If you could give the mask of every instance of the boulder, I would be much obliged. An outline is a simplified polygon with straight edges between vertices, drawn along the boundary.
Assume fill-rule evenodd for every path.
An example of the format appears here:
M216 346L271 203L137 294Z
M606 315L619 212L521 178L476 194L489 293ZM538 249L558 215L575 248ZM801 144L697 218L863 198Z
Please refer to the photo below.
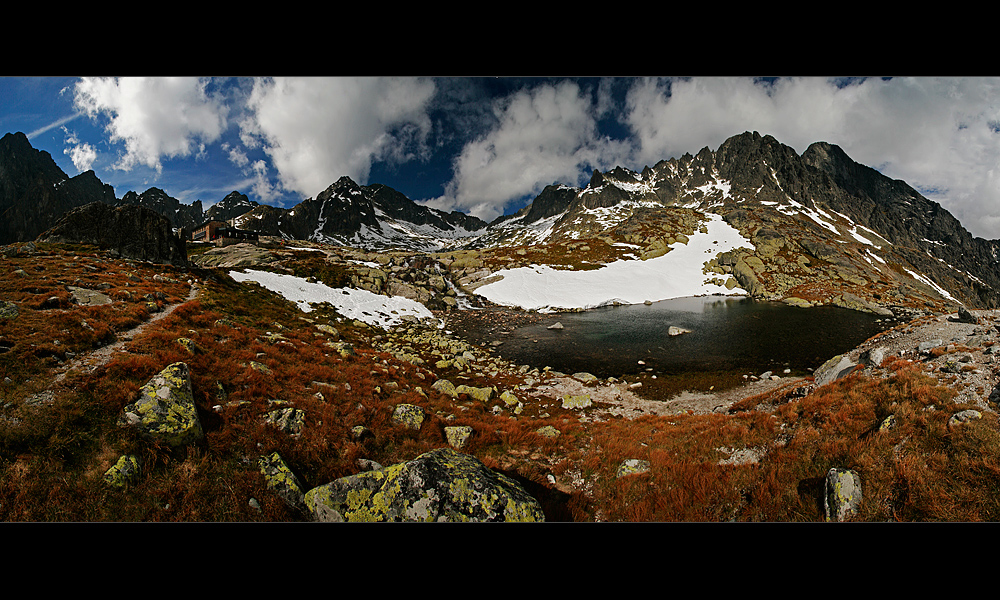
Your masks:
M179 362L168 366L143 386L136 401L126 407L119 423L124 426L134 427L144 439L166 443L172 447L181 447L203 440L204 434L194 402L189 369L187 363Z
M674 326L669 326L668 331L668 336L676 336L691 332L691 330L680 327Z
M476 458L449 448L441 448L423 454L408 462L339 479L305 493L305 502L314 519L325 522L441 522L464 521L489 522L544 521L544 515L538 502L513 479L487 468Z

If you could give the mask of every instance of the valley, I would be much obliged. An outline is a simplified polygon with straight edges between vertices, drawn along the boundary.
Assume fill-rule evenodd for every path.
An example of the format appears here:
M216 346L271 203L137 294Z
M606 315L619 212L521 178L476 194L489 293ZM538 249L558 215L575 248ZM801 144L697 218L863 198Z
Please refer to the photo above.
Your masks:
M417 467L450 481L445 467L416 464L443 449L476 458L493 487L512 497L508 513L474 512L483 520L611 521L825 521L823 480L834 469L860 473L865 500L851 511L857 520L992 520L1000 517L994 464L1000 450L997 412L1000 285L996 242L972 237L948 214L910 188L849 160L837 147L817 142L800 156L768 136L746 132L719 147L633 171L595 172L587 188L550 185L526 208L491 222L422 207L383 185L360 186L346 177L289 210L259 205L234 192L212 208L258 240L218 245L185 240L176 254L185 229L141 200L173 207L163 190L72 207L29 239L4 239L0 277L0 520L247 521L356 520L387 518L371 508L329 498L374 494L370 479ZM511 361L504 347L518 326L555 327L563 315L692 297L745 298L802 313L836 307L884 323L879 332L798 372L691 372L669 376L649 368L603 376ZM154 412L169 409L170 435L144 428ZM179 392L147 387L179 374L189 383ZM176 429L182 421L193 426L179 439ZM408 511L429 501L408 499Z

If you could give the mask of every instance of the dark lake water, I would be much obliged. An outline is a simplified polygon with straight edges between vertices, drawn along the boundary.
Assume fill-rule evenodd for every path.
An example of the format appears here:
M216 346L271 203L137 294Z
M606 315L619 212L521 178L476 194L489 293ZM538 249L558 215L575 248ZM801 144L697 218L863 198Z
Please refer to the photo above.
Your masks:
M569 373L586 371L601 377L620 376L648 371L669 374L697 371L740 371L754 375L770 370L780 375L786 367L796 374L805 374L830 358L855 347L873 335L895 324L883 317L836 307L799 308L772 302L754 302L747 298L709 296L668 300L646 305L629 305L553 315L537 323L510 329L510 334L495 337L504 341L496 353L512 362ZM676 336L667 335L669 326L682 327L692 332ZM565 329L551 331L547 326L561 322Z

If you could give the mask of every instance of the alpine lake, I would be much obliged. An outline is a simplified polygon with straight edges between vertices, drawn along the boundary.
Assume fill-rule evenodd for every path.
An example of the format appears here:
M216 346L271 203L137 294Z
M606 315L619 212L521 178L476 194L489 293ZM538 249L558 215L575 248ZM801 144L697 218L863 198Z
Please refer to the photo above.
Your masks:
M665 300L648 304L611 306L582 311L539 315L532 319L512 319L506 327L487 327L482 324L459 326L461 335L472 342L493 347L493 353L513 363L565 373L588 372L602 378L612 377L641 382L654 397L668 397L681 391L722 391L769 372L782 377L806 376L832 357L853 349L872 336L901 322L895 319L833 306L802 308L778 302L763 302L735 296L701 296ZM685 333L669 335L670 327L684 328ZM562 328L549 328L558 322Z

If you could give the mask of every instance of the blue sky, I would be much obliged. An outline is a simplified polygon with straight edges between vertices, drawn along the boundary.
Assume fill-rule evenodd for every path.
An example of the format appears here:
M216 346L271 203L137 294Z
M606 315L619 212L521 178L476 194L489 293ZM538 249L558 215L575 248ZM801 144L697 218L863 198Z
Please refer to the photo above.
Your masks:
M828 78L824 77L565 78L409 77L142 78L0 77L0 133L24 131L34 147L47 151L70 177L90 168L120 196L131 190L141 192L155 185L185 203L201 200L206 208L236 189L258 202L288 207L317 194L345 174L362 184L384 183L418 202L446 210L460 210L489 220L522 207L550 183L585 186L593 170L623 166L637 171L660 160L717 146L728 137L750 130L771 135L801 153L815 140L840 145L852 158L908 183L952 212L975 236L1000 239L1000 79L979 77Z

